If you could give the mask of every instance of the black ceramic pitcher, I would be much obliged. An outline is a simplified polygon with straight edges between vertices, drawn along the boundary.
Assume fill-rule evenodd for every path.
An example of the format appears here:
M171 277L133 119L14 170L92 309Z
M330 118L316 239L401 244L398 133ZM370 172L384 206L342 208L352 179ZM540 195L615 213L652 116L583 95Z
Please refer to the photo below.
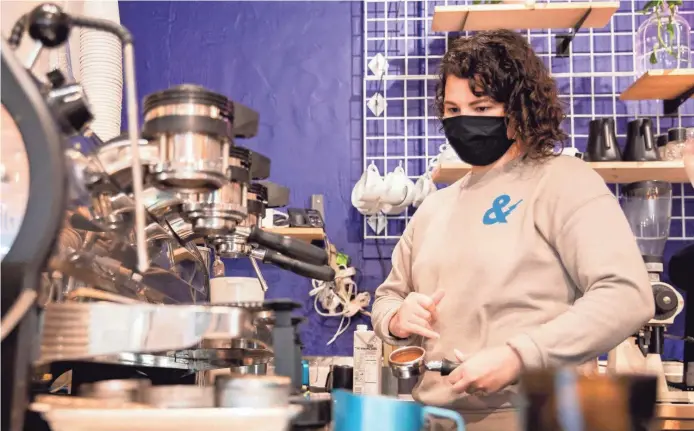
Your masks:
M589 134L586 153L584 153L584 160L593 162L608 161L618 161L622 160L622 154L617 141L614 118L599 118L591 121L589 127Z
M628 123L627 138L623 159L625 161L658 161L660 158L654 138L651 119L645 118L639 118Z

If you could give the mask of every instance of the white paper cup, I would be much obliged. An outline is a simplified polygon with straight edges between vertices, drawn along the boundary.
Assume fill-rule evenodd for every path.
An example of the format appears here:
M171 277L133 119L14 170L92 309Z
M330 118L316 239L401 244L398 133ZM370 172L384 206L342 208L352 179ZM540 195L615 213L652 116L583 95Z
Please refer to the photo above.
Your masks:
M265 300L265 295L257 278L249 277L217 277L210 280L210 303L217 303L250 302L261 302Z

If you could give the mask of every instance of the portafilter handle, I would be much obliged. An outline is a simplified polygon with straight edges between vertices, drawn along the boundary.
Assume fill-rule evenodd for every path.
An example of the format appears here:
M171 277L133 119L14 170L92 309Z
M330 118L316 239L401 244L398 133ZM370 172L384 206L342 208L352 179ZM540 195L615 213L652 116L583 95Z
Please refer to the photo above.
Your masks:
M260 260L265 263L269 263L302 276L316 280L327 281L333 281L335 277L335 272L330 266L324 265L316 265L304 262L284 255L273 250L261 249L253 249L251 252L251 258L255 258Z
M308 264L319 265L326 265L328 262L328 253L323 249L315 246L301 240L294 239L283 235L265 231L255 226L248 228L237 227L236 231L246 236L248 242L255 243L264 248L270 249L288 257L293 258Z
M439 372L443 376L447 376L451 374L457 367L461 365L461 363L451 361L447 359L443 359L442 361L430 361L425 364L426 369L429 371Z

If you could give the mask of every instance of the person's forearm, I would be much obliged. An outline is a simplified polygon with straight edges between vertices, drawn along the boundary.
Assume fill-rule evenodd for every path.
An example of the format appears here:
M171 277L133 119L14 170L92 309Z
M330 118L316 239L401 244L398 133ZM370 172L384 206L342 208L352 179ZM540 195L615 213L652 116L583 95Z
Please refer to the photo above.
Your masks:
M393 337L389 331L390 320L402 304L407 295L412 291L411 284L411 236L414 223L410 223L394 249L392 257L392 267L390 273L386 279L376 290L374 303L372 309L372 325L377 335L384 341L393 345L407 344L407 340L403 340Z
M624 340L638 331L652 316L654 311L651 287L638 285L640 278L633 280L614 277L609 280L603 280L599 285L595 286L564 313L537 328L513 338L508 343L520 356L526 368L556 367L583 363L611 350Z

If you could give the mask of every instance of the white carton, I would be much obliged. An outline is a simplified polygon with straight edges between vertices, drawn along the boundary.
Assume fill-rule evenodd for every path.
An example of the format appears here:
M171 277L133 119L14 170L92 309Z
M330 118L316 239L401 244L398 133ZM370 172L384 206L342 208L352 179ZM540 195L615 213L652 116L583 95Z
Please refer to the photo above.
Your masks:
M354 358L353 391L356 394L371 395L377 395L381 393L382 365L382 351L383 347L382 342L373 331L368 330L367 325L358 325L357 329L354 333L354 343L353 354Z

